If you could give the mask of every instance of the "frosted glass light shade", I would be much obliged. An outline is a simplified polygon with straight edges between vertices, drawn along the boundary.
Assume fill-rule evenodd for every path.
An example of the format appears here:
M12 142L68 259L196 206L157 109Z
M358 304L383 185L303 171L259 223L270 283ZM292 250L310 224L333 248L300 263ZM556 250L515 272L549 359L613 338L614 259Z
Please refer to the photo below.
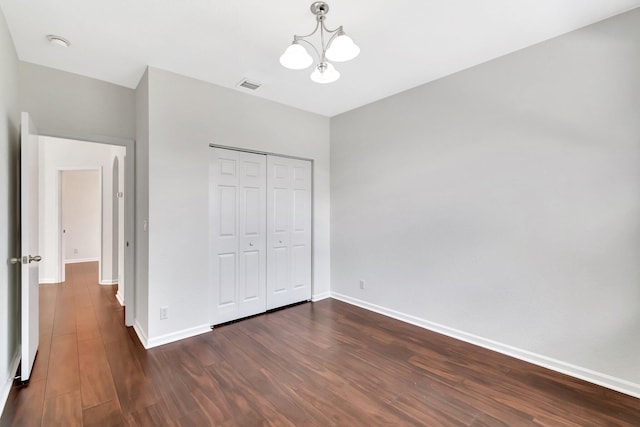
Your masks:
M310 77L312 81L323 84L330 83L334 82L340 78L340 74L331 63L325 63L317 66L313 72Z
M280 57L280 62L284 67L295 70L305 69L311 65L313 61L313 59L309 54L304 47L299 44L294 42L294 43L290 45Z
M326 52L327 59L336 62L342 62L350 60L356 57L360 53L360 49L353 41L350 37L343 33L334 39Z

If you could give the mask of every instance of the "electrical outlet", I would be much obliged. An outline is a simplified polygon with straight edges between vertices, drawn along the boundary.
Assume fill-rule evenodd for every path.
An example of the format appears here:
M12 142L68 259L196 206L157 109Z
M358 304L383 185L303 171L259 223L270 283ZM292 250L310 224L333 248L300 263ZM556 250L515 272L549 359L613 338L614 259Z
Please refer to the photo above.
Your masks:
M160 320L164 320L168 319L168 307L166 306L160 308Z
M359 282L360 289L363 290L365 289L365 281L361 279Z

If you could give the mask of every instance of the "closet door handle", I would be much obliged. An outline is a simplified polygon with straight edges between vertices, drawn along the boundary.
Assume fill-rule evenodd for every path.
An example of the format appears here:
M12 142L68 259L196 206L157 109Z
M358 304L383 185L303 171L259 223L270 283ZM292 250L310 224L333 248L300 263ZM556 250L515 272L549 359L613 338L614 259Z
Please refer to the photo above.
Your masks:
M253 244L252 241L251 243L250 241L249 246L251 246L252 248Z

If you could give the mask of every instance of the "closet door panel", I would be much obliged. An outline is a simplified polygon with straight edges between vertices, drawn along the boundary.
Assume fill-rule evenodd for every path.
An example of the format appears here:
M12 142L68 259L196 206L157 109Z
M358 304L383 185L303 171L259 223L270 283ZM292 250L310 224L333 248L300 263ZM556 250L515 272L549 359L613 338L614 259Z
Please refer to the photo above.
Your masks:
M287 291L289 283L289 252L287 246L283 247L277 247L273 248L272 255L273 259L272 266L270 266L273 270L272 281L273 279L273 294L282 293Z
M222 308L236 303L236 282L237 284L236 273L237 269L236 264L236 254L232 253L224 253L218 254L217 263L217 267L219 274L218 280L221 285L218 290L218 307Z
M239 243L241 254L239 269L240 281L239 296L241 303L238 317L245 317L266 311L266 252L266 238L265 234L266 222L266 156L249 153L240 153L240 175L239 179L242 196L240 202L239 216L240 222L240 239Z
M266 199L266 156L221 149L212 148L210 154L210 253L212 259L210 263L211 291L211 324L218 324L266 311L266 297L265 293L266 281L266 235L265 207Z
M294 290L307 286L309 278L308 274L310 270L309 261L309 254L306 245L298 245L292 247L293 251L293 286Z
M271 309L311 299L311 162L275 156L267 156L267 308Z
M292 165L293 174L292 187L292 216L291 245L292 251L291 258L292 302L311 299L311 239L312 233L311 226L312 222L311 201L312 194L311 161L293 160Z

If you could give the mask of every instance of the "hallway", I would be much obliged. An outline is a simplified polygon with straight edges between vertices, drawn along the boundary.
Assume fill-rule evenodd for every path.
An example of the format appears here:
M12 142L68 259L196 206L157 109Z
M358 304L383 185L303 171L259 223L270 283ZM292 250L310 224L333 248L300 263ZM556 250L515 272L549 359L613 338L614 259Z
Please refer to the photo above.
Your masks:
M128 397L127 393L133 393L131 380L126 377L136 378L135 373L140 371L140 366L132 355L141 350L135 346L136 340L128 339L128 331L123 322L123 309L115 299L116 285L104 286L97 285L98 262L67 264L66 280L63 284L40 285L40 335L39 350L28 387L13 388L0 422L1 426L80 425L83 419L85 425L103 425L111 416L120 412L119 396Z

